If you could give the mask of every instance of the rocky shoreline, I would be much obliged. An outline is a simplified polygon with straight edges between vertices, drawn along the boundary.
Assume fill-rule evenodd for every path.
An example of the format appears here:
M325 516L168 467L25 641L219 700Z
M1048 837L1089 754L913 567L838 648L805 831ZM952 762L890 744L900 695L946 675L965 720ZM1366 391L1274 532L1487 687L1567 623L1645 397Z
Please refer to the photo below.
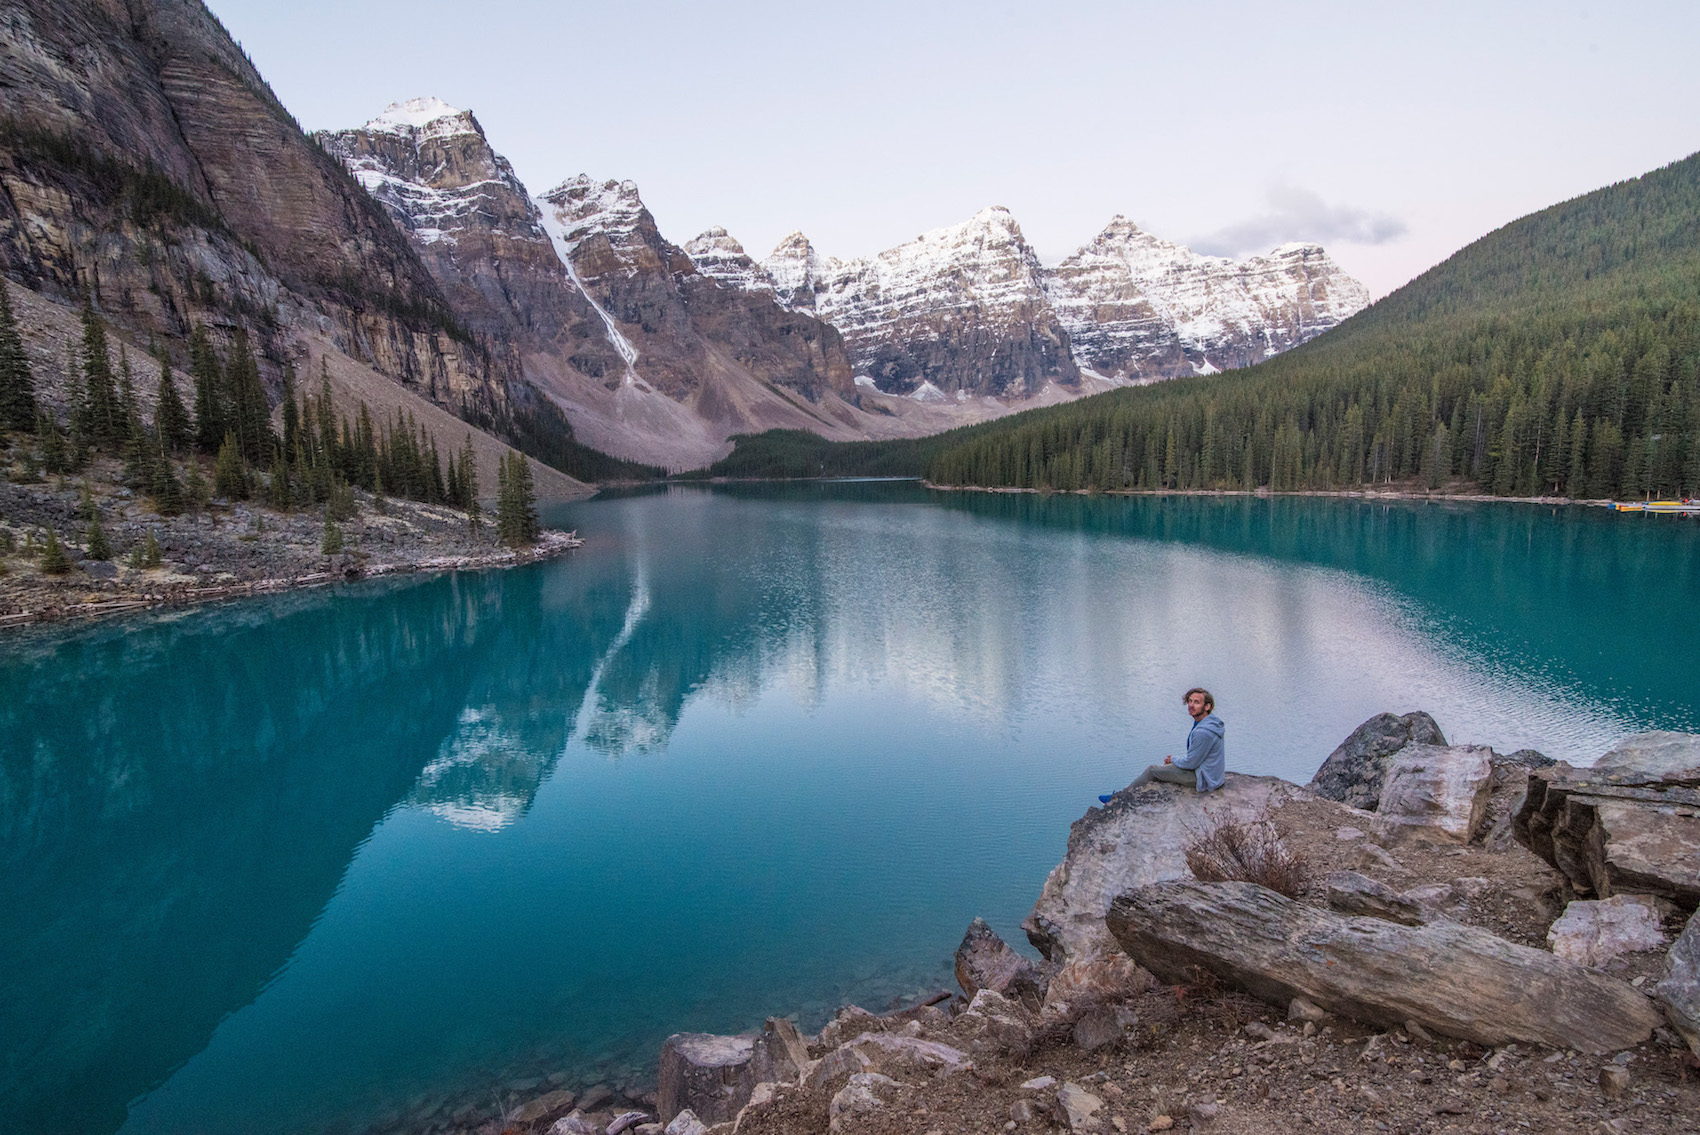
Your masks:
M1043 960L1022 957L977 918L955 954L960 994L944 991L884 1015L846 1006L814 1037L781 1018L748 1035L674 1034L662 1047L654 1090L552 1089L495 1111L442 1114L395 1130L486 1135L872 1135L1066 1131L1080 1135L1174 1130L1363 1132L1689 1132L1700 1109L1700 882L1700 735L1657 733L1630 736L1588 768L1572 768L1527 750L1501 755L1485 745L1450 745L1426 713L1372 717L1331 753L1309 785L1231 773L1223 790L1203 796L1164 784L1120 791L1072 825L1068 848L1023 926Z
M583 544L575 533L545 530L534 545L511 549L498 543L493 523L470 524L467 515L451 507L376 496L355 489L353 515L333 525L342 548L327 553L327 524L321 511L282 511L249 502L215 502L198 511L162 518L123 485L118 462L97 459L83 477L30 482L0 479L0 628L128 613L159 607L194 605L399 574L510 567L556 556ZM46 570L44 548L49 531L69 562L63 573ZM109 546L106 559L91 555L88 515L92 509Z

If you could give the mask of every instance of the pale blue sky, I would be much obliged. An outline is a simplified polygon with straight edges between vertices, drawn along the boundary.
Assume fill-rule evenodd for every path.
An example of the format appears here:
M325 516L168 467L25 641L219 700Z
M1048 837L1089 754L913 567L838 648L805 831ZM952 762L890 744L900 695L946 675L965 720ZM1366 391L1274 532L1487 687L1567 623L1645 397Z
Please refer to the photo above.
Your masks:
M802 229L824 255L865 256L996 203L1010 207L1041 256L1053 261L1088 240L1117 212L1159 235L1211 251L1244 255L1289 239L1317 239L1379 296L1481 235L1525 213L1700 150L1700 3L1228 3L1015 5L998 3L545 3L528 0L212 1L211 5L307 129L359 125L396 100L430 93L473 112L534 194L578 173L635 180L666 236L680 244L711 224L724 225L758 260L791 229Z

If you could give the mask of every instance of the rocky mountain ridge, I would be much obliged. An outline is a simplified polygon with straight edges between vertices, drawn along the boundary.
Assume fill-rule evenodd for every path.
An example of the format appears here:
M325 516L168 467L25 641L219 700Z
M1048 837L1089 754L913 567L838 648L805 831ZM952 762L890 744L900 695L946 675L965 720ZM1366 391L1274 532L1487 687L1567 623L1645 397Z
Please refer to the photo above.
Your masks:
M1077 390L1081 369L1114 384L1141 383L1250 365L1328 330L1370 303L1366 288L1340 270L1319 244L1293 243L1243 261L1207 256L1155 236L1117 215L1095 239L1052 268L1042 267L1008 210L992 206L961 225L938 229L868 259L846 260L820 256L802 232L790 233L759 265L722 229L712 229L686 246L704 251L701 270L734 287L773 293L789 308L815 313L843 332L858 374L885 392L1029 397L1049 383Z

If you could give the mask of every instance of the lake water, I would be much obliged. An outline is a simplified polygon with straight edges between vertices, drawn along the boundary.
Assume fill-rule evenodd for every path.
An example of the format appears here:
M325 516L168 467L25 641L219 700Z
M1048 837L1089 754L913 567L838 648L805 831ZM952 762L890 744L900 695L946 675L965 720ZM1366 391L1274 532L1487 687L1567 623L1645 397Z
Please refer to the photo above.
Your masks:
M141 1133L349 1131L498 1099L552 1072L572 1086L648 1080L661 1039L674 1030L739 1031L789 1013L810 1029L845 1001L875 1008L950 983L949 957L969 919L981 914L1011 940L1085 807L1184 741L1183 689L1203 683L1216 693L1231 768L1304 780L1347 731L1378 710L1429 709L1451 739L1588 761L1629 730L1700 727L1700 525L1593 510L1309 499L1091 498L932 493L910 483L845 483L657 491L575 504L545 519L579 528L589 544L565 559L507 572L383 582L115 623L0 638L0 1109L9 1129Z

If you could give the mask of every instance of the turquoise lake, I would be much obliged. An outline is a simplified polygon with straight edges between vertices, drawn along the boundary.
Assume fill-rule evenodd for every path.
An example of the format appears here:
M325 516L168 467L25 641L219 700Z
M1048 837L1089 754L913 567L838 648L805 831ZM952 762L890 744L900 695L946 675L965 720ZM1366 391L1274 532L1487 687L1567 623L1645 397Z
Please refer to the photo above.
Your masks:
M1102 498L933 493L912 483L849 482L635 492L544 511L588 541L565 559L509 571L387 581L0 639L0 1126L17 1130L144 1133L360 1131L495 1102L554 1072L570 1086L649 1082L661 1039L673 1031L741 1031L783 1013L814 1029L842 1002L878 1009L951 983L949 955L976 914L1012 940L1081 812L1185 739L1184 688L1208 685L1226 722L1229 768L1304 780L1352 727L1379 710L1428 709L1451 739L1587 762L1627 731L1700 727L1700 524L1579 508L1287 498Z

